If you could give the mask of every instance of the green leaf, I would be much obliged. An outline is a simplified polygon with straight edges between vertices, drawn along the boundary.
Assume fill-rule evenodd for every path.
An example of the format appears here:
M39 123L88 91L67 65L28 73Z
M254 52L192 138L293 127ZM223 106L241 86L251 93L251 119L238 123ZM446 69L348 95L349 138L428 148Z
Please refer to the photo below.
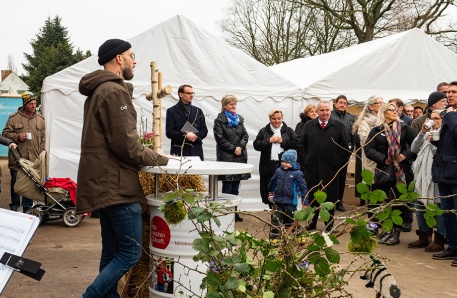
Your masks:
M356 185L357 191L361 194L363 194L369 191L370 191L369 186L365 183L364 183L361 182Z
M347 223L355 225L356 223L354 219L348 217L348 218L345 219L345 220Z
M299 210L295 212L294 213L294 219L298 220L299 221L307 221L313 217L314 215L314 208L309 206L308 205L305 209Z
M321 204L321 206L328 210L330 210L334 209L334 203L332 202L325 202Z
M325 249L324 247L324 251L328 261L332 263L337 264L340 262L340 256L338 252L330 247L326 247Z
M313 252L308 255L308 259L310 263L315 264L322 258L319 252Z
M280 268L284 267L281 260L269 260L265 262L265 269L271 272L274 272Z
M385 220L384 220L382 224L383 230L384 231L388 231L392 230L393 226L393 223L391 219L389 218Z
M382 190L381 190L378 189L373 191L373 196L375 197L376 201L376 202L380 202L384 201L387 197L386 193Z
M230 277L224 285L226 289L234 289L238 287L239 283L239 279L234 277Z
M328 261L324 258L321 257L314 265L315 272L319 275L319 276L324 277L328 275L330 271L330 269Z
M213 219L216 225L219 227L221 226L221 223L218 217L213 217Z
M270 291L265 291L267 292L264 292L262 297L265 298L274 298L275 295L274 292Z
M194 196L188 193L185 193L183 196L184 201L188 204L192 204L193 203L195 199Z
M206 212L201 214L197 217L197 221L200 223L202 223L211 219L212 218L212 214Z
M168 202L173 200L178 197L178 194L175 192L165 192L163 196L163 200L164 202Z
M403 224L403 220L401 216L392 216L392 220L394 224L398 225L402 225Z
M373 182L374 176L374 174L370 171L366 169L363 169L361 174L363 182L369 186L371 186Z
M381 212L376 215L376 218L380 220L381 221L385 220L390 217L390 213L389 210L384 210L386 211Z
M234 265L234 270L237 272L244 273L248 273L251 267L252 266L246 263L238 263Z
M408 192L410 192L410 193L415 191L415 181L413 181L409 184L408 188Z
M408 193L407 192L407 188L405 184L401 183L397 183L397 185L396 186L398 191L402 194Z
M323 221L328 222L330 219L330 214L328 210L323 208L322 207L319 211L320 216Z
M315 200L320 204L322 204L327 198L327 194L321 190L319 190L315 192L314 195Z

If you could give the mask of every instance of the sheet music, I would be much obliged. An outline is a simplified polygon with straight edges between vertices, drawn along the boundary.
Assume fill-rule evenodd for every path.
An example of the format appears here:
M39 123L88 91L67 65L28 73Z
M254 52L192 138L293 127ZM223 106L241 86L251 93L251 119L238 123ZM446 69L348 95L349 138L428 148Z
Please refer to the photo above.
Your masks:
M38 217L33 216L0 208L0 258L6 252L19 256L22 256L35 232L38 227L40 222ZM0 264L0 296L11 276L14 271L13 269L3 264Z

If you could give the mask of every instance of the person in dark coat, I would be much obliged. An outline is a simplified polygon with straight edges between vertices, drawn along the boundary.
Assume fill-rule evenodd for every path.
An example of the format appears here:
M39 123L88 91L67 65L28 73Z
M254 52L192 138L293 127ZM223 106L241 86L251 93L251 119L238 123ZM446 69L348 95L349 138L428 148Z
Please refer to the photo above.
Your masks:
M308 121L305 125L300 139L298 148L299 158L309 190L308 195L312 206L316 207L320 205L314 199L314 193L318 190L322 190L326 192L327 196L327 201L335 203L338 199L339 191L339 179L335 176L340 168L349 161L350 153L346 150L347 144L343 123L330 117L330 103L327 101L320 101L317 106L318 117L314 120ZM316 228L319 212L317 209L311 222L305 229L312 230ZM333 228L333 221L334 209L330 210L331 217L330 221L326 223L326 230L329 231ZM322 186L326 186L324 190Z
M346 95L339 95L334 102L334 108L331 113L331 118L338 120L344 124L345 130L345 136L347 143L348 147L348 151L352 152L354 149L358 141L357 136L352 134L352 127L355 122L355 117L351 113L347 112L348 102ZM338 201L336 205L336 210L341 211L346 211L343 204L343 200L345 188L348 164L341 169L338 175L339 183L339 194Z
M277 239L280 235L280 225L287 229L293 225L294 220L293 217L294 213L297 209L298 201L298 197L300 197L302 206L306 207L309 203L307 194L308 190L304 176L297 161L297 154L296 150L290 149L285 151L281 158L281 165L276 171L269 183L269 191L272 196L270 200L275 206L274 211L271 216L271 222L273 227L270 233L270 239Z
M315 119L317 116L317 110L315 105L313 104L308 104L305 108L303 112L299 114L301 121L298 123L297 124L295 130L295 134L296 132L297 136L301 136L302 131L304 126L307 121Z
M217 116L214 122L213 130L216 143L216 151L217 161L247 163L247 152L246 148L249 137L246 129L244 125L244 118L240 115L236 113L237 98L232 95L226 95L221 99L222 111ZM222 180L222 193L232 194L238 197L240 185L240 181L249 179L251 176L250 172L245 174L227 175L219 175L217 179ZM244 220L239 216L239 213L235 213L235 221L239 222ZM234 210L238 210L236 206Z
M260 192L263 204L268 204L271 209L272 204L268 199L268 185L277 168L280 166L280 159L283 152L289 149L297 149L298 145L298 138L294 130L286 125L283 121L283 112L279 109L273 109L269 114L270 123L260 130L253 144L255 150L261 152L259 164L260 184Z
M376 126L372 128L366 140L373 140L366 143L364 148L367 158L375 162L378 169L385 170L386 165L393 164L395 171L395 175L391 181L381 184L377 183L375 178L373 186L374 190L379 189L384 191L388 195L387 199L391 199L398 198L400 194L396 187L396 183L403 183L408 185L413 181L414 177L411 167L411 160L415 159L415 154L411 152L410 147L416 136L411 127L400 120L397 113L398 109L394 103L390 102L383 105L379 111ZM388 233L381 234L379 242L389 245L395 245L400 243L400 234L402 230L401 225L394 225L394 228ZM402 206L400 207L393 207L393 209L400 210L403 221L408 220L408 216L405 211L410 209ZM375 207L369 204L369 208Z
M439 141L432 141L432 144L436 145L437 149L432 166L432 178L433 182L438 183L438 187L441 198L441 210L457 210L457 119L457 113L455 108L451 106L447 108L443 118ZM457 267L457 223L456 214L448 211L443 214L446 232L446 239L449 247L441 253L433 254L433 259L443 260L448 259L454 259L451 265ZM449 89L453 94L457 94L457 81L450 82Z
M192 101L194 96L193 87L189 85L183 85L178 88L178 94L180 101L175 105L167 110L166 115L166 135L171 141L170 154L180 156L199 156L201 160L204 160L203 147L203 140L207 135L208 131L205 120L205 117L202 110L192 105ZM195 128L195 133L189 129L182 131L187 121Z

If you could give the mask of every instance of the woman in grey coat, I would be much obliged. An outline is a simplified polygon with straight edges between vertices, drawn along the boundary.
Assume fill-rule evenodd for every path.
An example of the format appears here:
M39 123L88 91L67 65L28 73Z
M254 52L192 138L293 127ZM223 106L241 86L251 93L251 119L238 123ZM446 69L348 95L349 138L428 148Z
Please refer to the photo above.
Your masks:
M236 113L237 98L233 95L226 95L221 100L222 110L218 115L215 120L213 129L216 142L216 149L217 161L247 163L247 153L246 148L249 136L244 125L244 118ZM224 175L220 175L218 179L222 181L222 193L232 194L237 196L239 193L240 181L249 179L251 177L250 172L246 174ZM237 212L235 215L235 221L244 221Z

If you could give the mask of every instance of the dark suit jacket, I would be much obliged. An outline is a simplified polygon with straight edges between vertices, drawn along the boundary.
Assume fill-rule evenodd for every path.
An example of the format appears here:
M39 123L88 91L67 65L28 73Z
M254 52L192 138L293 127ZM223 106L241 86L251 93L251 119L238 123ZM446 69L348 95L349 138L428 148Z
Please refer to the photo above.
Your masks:
M324 186L331 181L340 167L344 165L350 157L350 153L342 148L347 148L347 142L345 136L345 127L343 123L335 119L330 118L325 129L322 129L317 118L310 121L306 122L301 136L298 148L298 153L307 184L309 189L319 184L321 180ZM338 180L337 178L324 190L327 194L327 201L335 202L338 198ZM320 187L312 190L310 196L318 189L323 189ZM309 200L312 201L314 197L310 197Z
M181 156L181 147L183 146L183 142L185 138L185 134L181 130L187 120L199 131L195 134L199 137L195 142L192 143L187 140L185 141L182 153L183 156L199 156L203 161L204 159L202 144L202 140L207 136L208 132L203 111L199 108L195 107L191 105L189 115L187 115L180 100L180 102L167 110L166 117L166 135L171 141L170 154Z

